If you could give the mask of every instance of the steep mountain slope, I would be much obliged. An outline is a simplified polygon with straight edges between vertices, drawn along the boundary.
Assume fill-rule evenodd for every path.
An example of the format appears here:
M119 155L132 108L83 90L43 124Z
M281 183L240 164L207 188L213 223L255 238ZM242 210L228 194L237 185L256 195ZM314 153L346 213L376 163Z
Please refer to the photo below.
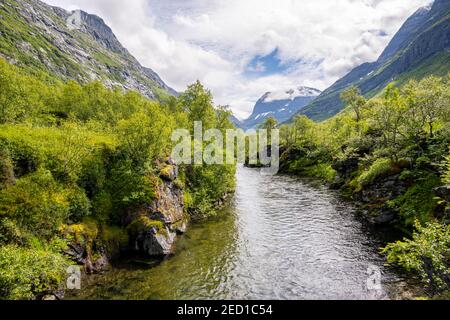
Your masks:
M244 128L249 129L254 128L265 121L268 117L273 117L280 122L284 122L290 118L296 113L317 97L322 92L316 89L305 87L298 87L298 88L285 91L275 92L268 92L261 97L257 102L255 106L252 114L248 119L244 121Z
M244 129L244 125L238 118L233 115L231 115L229 119L234 125L237 128Z
M2 0L0 4L0 55L12 63L33 73L46 73L64 80L72 79L83 83L95 80L99 80L109 87L118 86L126 89L138 91L148 97L153 99L176 94L174 90L168 87L154 71L141 65L120 43L112 31L101 18L82 11L69 12L63 9L47 5L38 0Z
M315 100L299 112L315 120L320 121L331 117L341 111L343 107L340 97L340 93L352 84L358 86L364 95L369 98L375 96L390 82L401 84L412 78L421 78L429 74L446 75L450 70L450 0L435 0L432 6L421 8L408 19L394 37L376 62L363 64L357 67L326 90Z

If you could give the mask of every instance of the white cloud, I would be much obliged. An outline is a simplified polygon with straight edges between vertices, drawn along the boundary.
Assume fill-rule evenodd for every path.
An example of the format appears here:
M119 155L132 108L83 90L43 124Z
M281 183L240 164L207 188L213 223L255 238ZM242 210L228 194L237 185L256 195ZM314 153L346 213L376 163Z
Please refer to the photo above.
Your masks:
M49 4L61 6L67 9L79 8L101 16L112 28L121 42L145 65L155 70L168 84L181 91L190 83L198 79L211 89L217 103L231 105L236 115L242 118L250 113L255 102L265 91L284 90L301 85L311 86L324 89L359 64L375 60L406 18L419 7L428 4L431 0L340 0L336 1L322 0L190 0L130 0L126 2L119 0L44 0ZM270 54L276 47L282 63L292 63L288 70L274 75L248 79L244 71L261 72L267 69L260 62L249 68L248 64L255 56Z

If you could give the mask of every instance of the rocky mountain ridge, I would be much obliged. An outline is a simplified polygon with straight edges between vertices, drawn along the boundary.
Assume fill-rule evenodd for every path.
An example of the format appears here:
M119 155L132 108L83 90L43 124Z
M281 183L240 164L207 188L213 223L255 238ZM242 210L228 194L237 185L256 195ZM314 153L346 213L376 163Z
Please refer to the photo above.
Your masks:
M0 33L3 39L0 43L0 55L13 64L35 73L45 73L52 77L56 77L64 81L73 80L83 83L94 81L100 81L108 87L119 87L124 89L137 91L152 99L159 99L169 95L177 95L175 91L165 84L163 80L152 70L141 65L120 43L109 26L100 17L78 10L70 12L60 8L50 6L38 0L23 0L19 1L5 0L0 4Z

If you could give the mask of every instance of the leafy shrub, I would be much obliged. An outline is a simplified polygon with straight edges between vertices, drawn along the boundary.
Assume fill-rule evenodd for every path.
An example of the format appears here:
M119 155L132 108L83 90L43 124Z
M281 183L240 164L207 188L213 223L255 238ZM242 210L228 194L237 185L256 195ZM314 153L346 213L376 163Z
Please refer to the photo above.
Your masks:
M65 278L68 262L59 254L48 251L19 247L10 245L0 247L0 299L15 300L27 300L56 291Z
M332 182L335 179L336 175L336 171L332 168L330 164L318 164L311 167L306 168L305 171L306 175L313 177L316 177L324 180L328 182Z
M87 197L83 189L76 186L67 190L67 200L69 204L68 220L73 223L79 222L83 220L83 219L91 214L91 202Z
M443 179L445 184L450 184L450 152L449 154L446 158L447 164L447 168L444 173Z
M390 263L397 264L407 270L416 272L429 284L433 287L442 290L450 290L450 284L450 225L445 226L435 222L430 223L424 227L420 223L416 222L416 229L411 240L407 239L390 244L382 250L387 254L387 258Z
M0 218L0 245L13 244L22 245L26 245L30 242L31 234L21 229L14 220L7 218Z
M115 226L105 226L102 228L101 235L101 240L110 248L120 248L125 246L128 245L129 237L127 232L123 229L119 227Z
M52 236L60 225L70 216L70 203L67 197L67 191L55 182L50 172L43 170L38 171L18 180L16 184L0 191L0 218L8 218L15 221L19 227L39 237L48 238Z
M429 221L437 204L437 200L434 197L434 189L440 185L441 183L439 175L422 173L422 177L415 184L409 188L405 194L400 196L389 203L390 206L398 210L400 215L401 215L406 226L412 226L415 220L419 220L422 223Z
M13 165L15 177L20 177L33 172L37 170L41 164L43 160L43 155L37 148L30 144L28 144L22 140L11 140L4 136L1 135L6 135L6 131L3 127L0 135L0 144L2 149L7 150L7 152L11 158Z
M0 146L0 188L13 184L15 179L14 173L14 169L11 157L10 156L9 151L5 148Z
M378 178L382 177L388 174L391 172L392 166L392 161L389 159L385 158L382 158L375 160L375 162L370 166L368 170L364 171L358 178L358 183L362 186L366 186L370 185L375 182Z

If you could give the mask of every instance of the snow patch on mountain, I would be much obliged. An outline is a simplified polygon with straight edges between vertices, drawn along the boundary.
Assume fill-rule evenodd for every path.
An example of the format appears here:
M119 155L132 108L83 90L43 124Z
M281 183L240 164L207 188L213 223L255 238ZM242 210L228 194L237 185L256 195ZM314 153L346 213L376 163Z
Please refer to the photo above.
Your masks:
M321 91L310 87L296 87L298 88L282 91L266 92L257 102L251 116L243 122L245 128L250 129L256 128L268 118L273 117L280 123L287 120L295 113L307 105L318 96L320 95Z
M322 92L318 90L313 88L305 87L298 87L298 88L285 91L279 91L269 92L263 97L262 102L270 103L271 102L283 100L288 100L292 101L293 100L297 97L310 97L317 96Z

